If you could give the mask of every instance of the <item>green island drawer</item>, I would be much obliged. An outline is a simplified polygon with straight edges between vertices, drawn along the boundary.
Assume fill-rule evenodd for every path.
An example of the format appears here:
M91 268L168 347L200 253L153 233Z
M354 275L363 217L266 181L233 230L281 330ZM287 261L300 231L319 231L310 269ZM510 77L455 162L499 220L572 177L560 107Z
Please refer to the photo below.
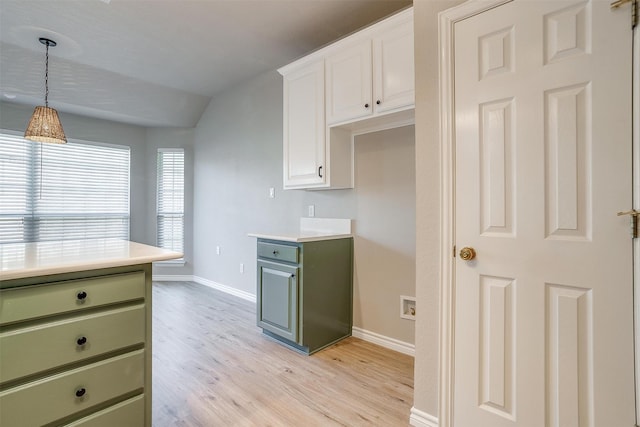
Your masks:
M0 392L0 425L4 427L23 426L39 426L54 422L118 397L144 388L144 350L139 350L32 382Z
M144 395L140 395L95 413L69 424L64 427L139 427L144 425L145 412L144 411Z
M37 285L6 289L0 290L0 325L4 325L32 319L126 301L145 298L145 274L142 270L134 272L94 277L90 278L48 283Z
M299 263L299 248L296 246L287 245L265 242L259 241L257 245L257 257L294 263Z
M0 332L0 384L26 376L123 348L145 342L145 305L140 305L117 309L94 314L86 315L30 327Z

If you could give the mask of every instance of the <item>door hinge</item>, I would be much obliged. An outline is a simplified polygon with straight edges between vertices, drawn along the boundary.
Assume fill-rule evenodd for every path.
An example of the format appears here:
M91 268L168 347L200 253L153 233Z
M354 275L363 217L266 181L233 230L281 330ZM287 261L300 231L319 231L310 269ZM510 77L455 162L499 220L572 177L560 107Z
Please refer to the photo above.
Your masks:
M452 257L455 258L456 258L456 245L454 245L453 248Z
M630 215L630 229L632 238L638 238L638 216L640 215L640 211L633 209L632 210L623 212L618 212L617 215L618 216Z
M616 9L628 3L631 3L631 28L633 29L637 26L638 22L638 0L617 0L611 3L611 9Z

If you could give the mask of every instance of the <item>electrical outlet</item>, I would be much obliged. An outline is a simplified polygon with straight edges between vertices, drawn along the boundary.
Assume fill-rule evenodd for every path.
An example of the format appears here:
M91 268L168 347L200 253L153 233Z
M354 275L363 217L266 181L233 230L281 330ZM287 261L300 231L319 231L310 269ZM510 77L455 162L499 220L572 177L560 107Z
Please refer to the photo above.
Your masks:
M308 208L308 217L314 217L315 215L315 206L313 205L309 205Z
M220 255L220 246L216 246L216 254L219 255Z
M240 263L240 273L244 273L244 264L242 263Z
M275 188L271 187L270 189L269 187L269 198L275 198Z

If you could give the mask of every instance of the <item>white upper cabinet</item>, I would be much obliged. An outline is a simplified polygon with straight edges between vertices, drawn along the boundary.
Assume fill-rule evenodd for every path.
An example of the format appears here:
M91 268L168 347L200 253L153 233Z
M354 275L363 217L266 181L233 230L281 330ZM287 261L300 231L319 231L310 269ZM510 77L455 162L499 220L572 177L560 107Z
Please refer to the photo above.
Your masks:
M325 131L324 108L324 61L317 61L284 75L283 87L284 91L284 118L283 127L284 143L283 147L284 163L284 188L321 186L326 183L326 174L322 172L325 167Z
M329 124L367 116L373 112L372 100L372 47L371 40L367 40L358 44L340 51L326 59L325 65L326 75L326 103L327 123Z
M283 67L278 70L283 77L283 126L284 189L329 189L354 188L353 168L353 147L355 135L412 124L414 103L413 10L409 8Z
M383 22L363 40L358 41L354 44L350 39L336 43L336 47L345 44L325 59L326 77L326 102L327 124L347 123L361 118L414 107L414 64L413 41L413 17L411 13L402 13Z
M415 104L414 49L413 20L411 15L407 20L388 30L373 40L374 99L375 97L374 112L381 113L397 110L403 108L413 108Z

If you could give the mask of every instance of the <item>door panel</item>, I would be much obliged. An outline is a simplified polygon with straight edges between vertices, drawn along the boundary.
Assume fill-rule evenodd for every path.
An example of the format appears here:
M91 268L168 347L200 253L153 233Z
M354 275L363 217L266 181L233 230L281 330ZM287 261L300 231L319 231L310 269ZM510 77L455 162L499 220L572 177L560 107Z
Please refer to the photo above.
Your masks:
M455 262L454 426L484 427L521 426L571 427L632 426L634 422L632 264L628 220L616 217L616 212L631 205L631 33L628 13L612 12L607 1L523 1L517 0L455 23L455 238L457 249L467 246L477 249L476 260Z

